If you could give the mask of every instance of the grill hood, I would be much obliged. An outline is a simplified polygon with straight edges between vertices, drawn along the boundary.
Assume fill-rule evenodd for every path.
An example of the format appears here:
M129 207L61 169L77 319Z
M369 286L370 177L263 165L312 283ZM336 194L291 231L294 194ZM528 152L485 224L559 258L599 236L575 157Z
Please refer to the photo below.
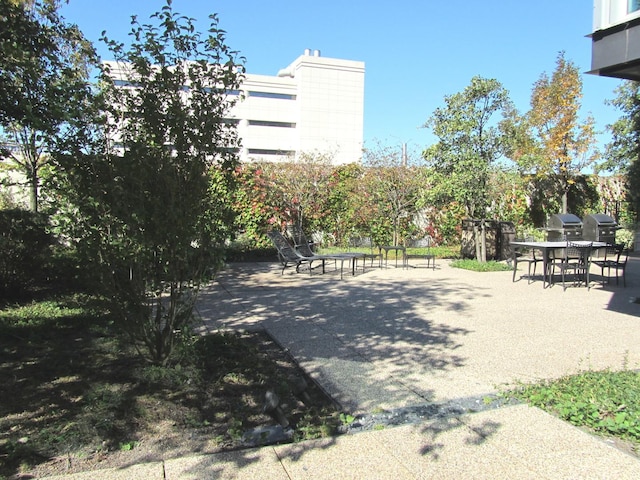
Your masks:
M593 214L587 215L584 219L584 224L594 224L600 226L617 226L617 222L611 217L605 214Z
M549 218L548 225L548 229L582 228L582 222L580 218L573 214L554 214Z

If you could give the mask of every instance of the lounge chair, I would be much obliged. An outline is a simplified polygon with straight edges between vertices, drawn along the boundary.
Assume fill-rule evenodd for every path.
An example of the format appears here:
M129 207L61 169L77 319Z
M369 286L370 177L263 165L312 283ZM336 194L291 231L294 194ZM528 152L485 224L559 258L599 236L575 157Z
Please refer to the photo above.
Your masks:
M305 256L313 255L316 253L315 250L316 242L310 241L303 231L301 227L297 224L289 224L286 228L286 233L293 246L295 250L299 252Z
M274 229L266 233L272 241L277 250L278 257L283 267L281 273L282 275L287 267L294 267L298 273L301 266L307 264L311 276L313 268L313 262L320 262L322 267L322 273L325 273L326 261L333 261L337 270L337 263L340 262L340 275L343 279L344 262L352 260L350 258L337 255L319 255L313 254L309 256L305 256L296 251L282 234Z
M287 231L293 243L294 250L304 257L319 256L312 249L312 245L316 245L314 242L310 242L298 224L287 226ZM341 259L346 259L351 262L352 274L354 274L357 267L357 261L360 259L365 260L365 254L357 252L340 252L329 254L323 256ZM364 261L363 263L363 273L364 271Z

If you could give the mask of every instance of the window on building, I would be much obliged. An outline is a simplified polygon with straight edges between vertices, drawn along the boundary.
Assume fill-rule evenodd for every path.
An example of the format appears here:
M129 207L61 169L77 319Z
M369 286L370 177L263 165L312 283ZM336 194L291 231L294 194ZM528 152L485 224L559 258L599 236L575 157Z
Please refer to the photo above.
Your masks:
M268 98L275 99L292 100L296 100L296 95L277 93L269 92L253 91L249 91L247 96L253 97Z
M294 151L284 150L262 149L254 148L248 148L248 155L264 155L283 156L292 155L295 153Z
M628 0L628 13L636 12L636 11L640 10L640 0Z
M234 90L228 89L224 90L219 88L217 88L206 87L202 89L205 93L209 93L222 94L229 96L237 96L241 94L241 90Z
M263 126L270 127L291 128L295 128L297 124L288 122L269 121L255 120L249 120L248 123L249 126Z

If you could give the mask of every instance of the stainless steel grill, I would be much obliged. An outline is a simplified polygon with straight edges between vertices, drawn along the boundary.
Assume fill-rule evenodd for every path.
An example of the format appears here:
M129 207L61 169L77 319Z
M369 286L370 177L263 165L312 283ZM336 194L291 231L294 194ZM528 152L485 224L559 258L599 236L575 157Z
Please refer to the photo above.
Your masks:
M583 239L591 241L604 242L611 244L615 243L616 230L620 229L617 223L612 217L605 214L592 214L584 217L583 222Z
M550 217L546 228L548 241L564 241L581 240L583 237L583 224L579 217L573 214L555 214Z

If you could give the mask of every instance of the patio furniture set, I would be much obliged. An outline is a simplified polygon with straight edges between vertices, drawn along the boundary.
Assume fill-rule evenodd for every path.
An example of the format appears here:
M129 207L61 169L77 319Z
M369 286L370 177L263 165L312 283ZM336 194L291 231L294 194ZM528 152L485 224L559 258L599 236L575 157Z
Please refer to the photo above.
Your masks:
M609 283L614 277L618 286L621 277L626 288L625 272L629 253L627 248L623 245L603 242L578 240L550 241L539 242L532 239L518 239L510 243L514 247L513 264L513 279L515 283L519 263L527 263L527 277L529 284L535 277L537 264L542 264L542 272L543 288L549 287L554 284L557 277L561 278L563 289L566 290L568 281L572 279L572 284L578 286L583 284L590 289L590 277L592 265L600 268L600 277L603 284Z
M314 268L320 268L325 274L327 264L333 264L335 270L339 270L342 280L346 266L354 276L356 272L360 261L364 273L368 263L373 268L375 263L379 268L388 266L389 252L395 251L395 266L398 267L398 262L400 258L402 268L418 267L409 263L410 259L424 259L428 268L435 269L435 255L430 252L431 242L430 238L422 239L413 241L404 246L390 245L385 245L374 247L370 239L362 238L355 239L351 244L355 247L369 247L371 251L366 253L353 251L325 254L318 254L313 249L314 243L310 242L302 230L297 226L288 226L287 232L289 239L280 232L275 230L270 230L267 234L276 248L278 257L282 266L282 275L287 268L292 267L298 272L304 267L312 274ZM407 248L420 248L419 252L414 253Z

